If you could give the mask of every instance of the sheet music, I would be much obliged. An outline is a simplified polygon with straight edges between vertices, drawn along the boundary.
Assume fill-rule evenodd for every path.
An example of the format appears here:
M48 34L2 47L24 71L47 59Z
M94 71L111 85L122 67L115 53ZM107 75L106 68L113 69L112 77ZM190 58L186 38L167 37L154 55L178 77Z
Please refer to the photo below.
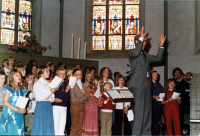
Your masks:
M173 98L174 100L178 98L180 94L181 93L178 93L174 92L172 96L172 100Z
M83 89L83 86L80 78L77 82L78 85L80 89Z
M30 98L24 98L26 97L19 96L18 98L15 106L19 107L20 108L25 108L29 99Z
M98 88L95 93L94 96L97 98L99 98L100 88L100 86L98 86Z
M123 98L117 90L108 90L107 93L109 93L110 96L114 99L119 98Z
M160 98L156 101L163 101L163 99L162 99L165 95L165 93L160 93L159 96Z
M56 75L49 85L50 88L56 88L54 87L59 88L60 86L64 81L65 80L63 80L57 76Z
M129 122L134 120L134 115L132 110L128 110L128 116L127 114L128 120Z
M129 91L120 91L120 95L121 94L123 98L134 98L133 94Z
M70 77L69 82L70 87L71 85L71 89L73 89L76 83L77 77Z

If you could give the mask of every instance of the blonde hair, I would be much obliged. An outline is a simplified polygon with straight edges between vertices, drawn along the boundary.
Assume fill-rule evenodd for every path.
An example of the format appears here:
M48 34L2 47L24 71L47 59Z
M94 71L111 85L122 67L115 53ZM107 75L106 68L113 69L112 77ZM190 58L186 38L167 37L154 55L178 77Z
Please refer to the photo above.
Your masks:
M159 73L155 70L151 70L151 76L153 73L157 73L157 74Z
M106 89L110 84L111 86L113 85L109 82L105 82L103 86L102 93L103 93L108 89Z
M115 86L119 86L119 84L118 80L122 78L124 79L124 76L120 74L116 76ZM124 83L123 86L125 83L124 81Z
M84 75L86 76L90 74L90 75L94 75L90 72L88 72Z
M36 76L32 73L28 73L25 79L27 81L30 76L34 76L34 77Z
M44 74L44 71L47 69L51 69L49 67L45 65L41 65L40 67L39 65L38 72L38 77L41 77L41 74Z
M73 67L68 67L66 71L67 75L67 79L69 77L70 73L72 73L74 69Z
M26 70L26 66L22 64L19 64L15 66L15 70L16 68L18 71L22 71L20 70L24 69Z
M61 67L62 68L58 68L56 71L56 75L60 75L59 74L60 71L64 71L66 74L66 70L65 69Z
M98 75L94 75L92 79L90 84L92 84L92 88L95 92L98 88L98 87L102 81L103 84L103 79Z
M13 76L14 75L17 73L19 73L21 75L20 71L16 69L14 69L10 71L9 78L9 83L10 87L14 90L12 91L16 91L18 89L15 85L15 82ZM21 89L25 89L26 88L23 83L21 79L21 81L22 82L18 83L18 85Z
M11 60L15 60L14 57L10 56L9 58L8 56L8 60L13 59Z

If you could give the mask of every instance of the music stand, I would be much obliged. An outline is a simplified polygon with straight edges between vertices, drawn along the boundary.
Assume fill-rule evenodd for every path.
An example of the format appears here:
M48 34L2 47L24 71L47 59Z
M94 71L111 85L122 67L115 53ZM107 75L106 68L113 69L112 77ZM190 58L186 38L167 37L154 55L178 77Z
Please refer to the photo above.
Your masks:
M125 102L129 102L134 101L134 97L132 93L127 89L118 89L116 90L107 90L106 92L112 100L114 103L119 103L117 102L123 103L123 112L122 127L122 135L124 135L124 104Z

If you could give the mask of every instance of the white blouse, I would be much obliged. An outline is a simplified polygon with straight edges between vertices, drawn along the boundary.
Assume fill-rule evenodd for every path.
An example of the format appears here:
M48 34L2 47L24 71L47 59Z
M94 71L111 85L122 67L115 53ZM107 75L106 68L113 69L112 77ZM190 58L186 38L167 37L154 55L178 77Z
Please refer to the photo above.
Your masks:
M113 80L109 79L108 79L108 83L109 81L112 85L112 87L114 87L114 83ZM103 83L107 82L107 81L103 81Z
M3 68L6 75L8 76L11 70L10 70L5 67Z
M116 103L116 109L124 110L123 109L123 103ZM128 89L128 88L123 86L123 88L118 87L114 87L113 90L122 89ZM125 104L124 102L124 107L127 107L129 104L129 108L131 103L130 102L126 102Z
M45 79L41 78L34 84L33 89L33 94L35 98L36 101L47 101L54 102L55 98L55 97L54 93L51 93L50 88L48 85L50 84L46 81L48 80L43 80ZM49 96L51 97L47 100L44 100Z

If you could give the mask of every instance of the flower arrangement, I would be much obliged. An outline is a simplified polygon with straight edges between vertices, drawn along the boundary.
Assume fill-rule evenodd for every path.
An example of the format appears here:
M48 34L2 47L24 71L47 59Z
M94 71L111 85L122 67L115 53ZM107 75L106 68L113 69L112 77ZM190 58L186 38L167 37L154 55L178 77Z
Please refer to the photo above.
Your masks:
M40 55L42 56L43 51L46 51L47 49L47 47L43 46L41 46L41 45L38 41L37 43L36 36L33 32L30 36L26 35L24 37L24 42L19 42L17 46L15 45L13 46L9 45L7 46L8 50L11 50L16 52L19 53L31 55ZM50 45L48 47L51 51L51 47Z

